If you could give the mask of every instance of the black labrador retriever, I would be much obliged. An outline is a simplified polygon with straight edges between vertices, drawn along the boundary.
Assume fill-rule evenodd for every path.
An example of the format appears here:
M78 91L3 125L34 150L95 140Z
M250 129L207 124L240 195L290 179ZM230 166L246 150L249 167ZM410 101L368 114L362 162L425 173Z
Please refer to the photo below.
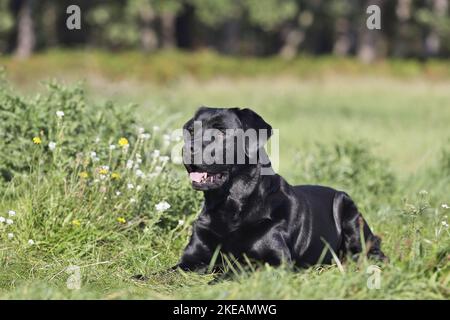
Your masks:
M258 134L265 131L268 138L272 133L272 127L251 109L201 107L196 113L184 126L185 135L183 152L184 164L189 174L193 188L204 192L205 201L202 211L194 225L191 238L179 262L173 269L180 268L184 270L201 272L207 269L215 252L219 247L221 253L230 254L238 261L245 258L275 265L285 263L300 267L308 267L319 263L330 264L333 258L332 251L340 258L350 257L354 258L365 249L365 254L378 260L386 260L380 248L380 238L374 235L353 201L346 193L328 187L312 185L292 186L278 174L270 173L271 165L263 146L265 141L261 134L257 135L256 144L245 136L240 140L234 132L254 129ZM216 159L224 159L227 152L230 161L195 161L195 157L210 146L213 138L205 139L205 133L209 129L219 132L214 138L224 154L218 155L217 147L211 154ZM236 154L244 149L244 160L237 164ZM202 127L196 132L195 124Z

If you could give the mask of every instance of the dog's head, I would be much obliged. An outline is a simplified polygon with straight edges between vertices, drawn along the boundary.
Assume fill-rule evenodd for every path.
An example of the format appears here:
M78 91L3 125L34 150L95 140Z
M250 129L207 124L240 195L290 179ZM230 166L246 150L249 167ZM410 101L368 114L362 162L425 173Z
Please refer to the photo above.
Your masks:
M228 108L217 108L201 107L189 121L183 127L184 137L183 162L188 172L194 189L205 191L220 188L227 184L241 169L261 164L261 155L260 151L272 133L272 127L267 123L256 113L250 109Z

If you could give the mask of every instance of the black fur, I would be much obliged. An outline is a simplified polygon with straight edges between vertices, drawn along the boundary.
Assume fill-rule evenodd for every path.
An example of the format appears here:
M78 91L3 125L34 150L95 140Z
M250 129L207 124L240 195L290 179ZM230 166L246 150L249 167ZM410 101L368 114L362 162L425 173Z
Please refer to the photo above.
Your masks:
M328 264L332 262L332 255L329 249L333 250L339 257L356 256L363 251L361 235L364 236L367 256L382 260L386 258L380 248L380 239L373 234L352 200L346 193L327 187L311 185L292 186L277 174L269 175L260 175L264 164L258 164L222 165L215 164L185 165L188 172L204 171L210 173L222 172L227 175L227 180L222 184L195 188L204 191L205 202L202 211L194 225L192 236L178 263L174 268L193 271L202 271L207 268L218 245L222 253L231 254L238 259L248 258L278 266L283 262L300 267L306 267L320 263ZM183 127L191 131L194 120L201 121L203 128L243 128L266 129L271 131L271 127L258 115L250 109L226 109L201 107L192 119ZM189 148L192 144L191 140L185 140L185 146ZM265 155L264 149L260 146L261 154Z

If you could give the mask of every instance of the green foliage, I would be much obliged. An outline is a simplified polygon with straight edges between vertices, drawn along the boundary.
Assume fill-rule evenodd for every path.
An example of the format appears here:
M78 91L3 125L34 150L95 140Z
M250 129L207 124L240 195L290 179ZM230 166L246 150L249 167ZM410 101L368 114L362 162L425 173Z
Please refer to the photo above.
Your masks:
M299 160L303 167L298 171L302 174L301 181L334 186L351 194L355 193L360 197L364 199L362 203L366 205L381 197L387 199L391 197L396 190L396 183L394 175L387 162L373 154L367 147L368 141L346 141L332 146L318 145L316 152Z
M22 98L4 86L0 90L0 118L2 125L0 132L0 147L3 151L0 155L0 168L2 179L8 181L12 179L16 174L26 174L31 170L32 164L38 156L41 163L46 164L55 156L48 150L49 142L55 142L64 158L60 158L61 164L66 165L69 160L87 147L93 145L96 139L103 139L120 135L128 136L134 124L134 120L130 114L131 106L127 109L119 108L111 103L96 107L88 106L85 99L84 92L81 86L67 88L51 81L47 86L47 94L38 95L33 98ZM41 141L40 151L35 150L33 140L37 136ZM40 170L47 171L53 167L42 166ZM62 112L64 116L58 117L57 112ZM23 152L27 149L31 152Z
M174 83L185 78L193 78L197 80L212 80L219 77L235 78L266 77L276 77L285 76L303 80L331 78L337 74L350 77L370 75L374 76L416 80L425 79L433 81L446 79L450 79L450 63L442 60L431 60L423 63L412 60L389 60L368 66L354 59L325 56L318 58L307 56L300 56L292 60L287 61L278 57L256 58L242 58L221 55L210 51L195 52L169 51L146 54L137 51L119 52L72 50L52 50L45 54L33 56L26 60L19 62L11 57L0 56L0 65L5 67L8 72L8 78L17 83L34 85L36 79L45 79L64 77L74 79L82 78L87 74L104 78L109 81L124 80L131 80L142 81L160 84ZM31 72L35 78L28 77ZM65 74L60 74L63 69Z
M162 47L179 45L193 50L207 48L229 53L229 42L238 48L230 51L244 55L264 55L281 53L286 46L292 46L293 53L324 54L355 55L364 46L380 57L449 57L450 24L448 3L444 1L388 1L379 3L383 14L382 29L375 36L374 41L365 44L363 26L368 16L366 12L369 2L354 0L331 1L301 0L118 0L114 1L94 0L78 0L82 15L82 29L75 32L61 27L67 17L66 8L73 3L68 0L33 0L31 17L33 21L36 50L47 49L52 47L80 45L90 48L105 48L117 50L142 48L145 53ZM17 39L20 22L18 11L29 1L3 0L0 5L0 52L14 52L18 43ZM343 43L348 47L336 51Z
M297 81L271 78L257 80L186 82L150 88L148 83L134 82L122 88L115 83L111 86L122 94L110 97L116 102L141 100L145 104L138 109L114 103L96 104L91 103L108 93L111 87L89 88L90 98L79 86L69 87L51 82L44 93L29 98L9 90L2 82L0 115L14 136L9 144L2 144L3 154L29 158L28 170L20 170L1 187L0 216L13 220L12 224L0 223L0 298L77 299L143 298L148 299L194 298L243 299L448 299L450 276L448 257L450 250L448 182L448 147L442 138L447 132L448 110L442 107L449 99L447 86L433 86L434 94L422 83L387 80L376 84L364 77L350 82ZM188 239L192 223L201 206L202 194L192 190L183 170L164 157L177 141L168 137L164 123L178 115L178 126L205 100L218 105L234 105L239 103L253 108L280 131L281 173L291 183L324 183L347 190L358 202L373 209L363 212L371 227L383 240L383 249L390 259L389 263L381 266L381 289L369 289L367 269L373 262L362 259L337 266L317 266L295 272L286 267L244 265L235 267L235 278L210 285L213 276L179 273L157 274L175 263ZM68 267L76 265L81 269L81 290L72 290L67 287ZM147 283L136 283L129 278L135 274L152 275ZM166 211L159 210L154 206L164 200L171 205ZM374 141L383 141L382 155L374 151ZM31 140L42 129L41 144L33 144ZM422 160L432 144L437 151ZM55 149L49 150L48 143L51 138L56 142ZM60 119L55 115L60 109L66 114ZM306 157L294 158L297 149ZM435 156L443 145L442 157ZM344 137L336 142L336 132ZM121 59L108 62L114 66ZM393 127L400 133L392 134ZM321 141L314 146L310 141Z
M247 9L250 22L256 25L261 27L265 30L272 30L278 26L282 23L290 20L297 14L298 10L297 5L297 1L293 0L284 1L282 0L247 0L244 2Z
M439 159L439 174L441 174L450 178L450 139L447 143L447 146L443 148Z
M219 25L223 23L227 20L234 19L239 19L242 14L242 7L240 1L234 0L219 0L215 1L201 0L189 0L197 9L196 14L201 22L209 26L215 26Z
M87 22L93 27L94 31L92 37L96 39L97 44L103 44L104 46L121 47L132 47L137 45L139 40L139 32L133 10L125 7L119 3L110 2L108 3L102 3L92 8L87 14Z
M21 201L22 206L13 208L20 213L11 227L0 221L0 244L13 241L20 249L26 247L28 239L33 239L46 254L68 254L73 257L79 257L99 248L109 250L111 243L123 237L136 238L149 236L154 232L165 232L182 227L185 220L190 220L199 210L199 193L195 194L186 180L180 180L176 172L170 168L168 152L175 141L170 140L156 125L151 133L146 133L145 128L137 127L132 107L118 107L112 103L101 106L92 106L86 101L85 94L80 86L68 87L55 83L48 83L48 93L29 99L22 98L3 88L0 97L0 115L3 124L1 140L3 177L6 181L2 186L3 200L9 202ZM169 208L158 209L156 204L167 201ZM8 239L7 233L15 234L13 239Z
M14 20L13 16L8 7L8 2L4 1L3 0L0 4L0 52L4 51L7 47L8 43L7 38L8 33L13 29L14 25Z

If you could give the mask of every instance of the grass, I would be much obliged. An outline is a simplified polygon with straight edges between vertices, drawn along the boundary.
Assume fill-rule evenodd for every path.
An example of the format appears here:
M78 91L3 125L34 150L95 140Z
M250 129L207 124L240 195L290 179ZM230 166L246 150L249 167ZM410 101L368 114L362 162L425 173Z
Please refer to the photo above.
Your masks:
M116 57L101 53L90 57L78 52L64 60L61 52L53 52L22 63L1 57L0 63L6 65L14 90L3 84L0 91L1 147L0 167L3 177L13 176L12 180L0 184L0 216L7 217L9 209L16 211L12 225L0 224L0 299L135 299L420 299L448 299L450 295L450 235L447 227L450 201L450 152L449 143L450 103L449 80L445 77L430 78L423 74L424 66L412 64L407 76L399 76L378 67L369 75L347 71L331 72L337 63L314 60L316 70L322 66L322 77L312 76L314 68L304 79L293 72L278 72L282 61L263 67L264 61L244 61L245 78L239 75L233 58L219 58L218 62L208 54L191 59L179 54L152 57L149 61L173 61L175 73L179 73L178 65L199 64L205 66L229 63L232 67L219 69L222 77L187 75L167 78L161 83L154 73L147 74L139 68L141 62L150 63L143 56L130 63L129 54ZM136 273L148 274L165 269L176 262L189 236L190 226L201 207L201 194L192 191L180 165L167 162L153 153L156 148L165 156L178 141L162 136L181 125L200 104L223 106L249 106L280 130L280 155L279 172L291 183L322 183L346 190L355 198L369 223L382 238L384 251L392 261L382 267L380 290L367 287L369 261L345 263L342 270L335 265L294 272L285 267L261 266L255 272L243 271L234 279L208 285L213 276L181 273L154 276L146 283L135 282L129 278ZM67 82L83 78L85 90L53 84L47 89L36 81L55 75ZM76 273L66 271L69 266L80 266L81 289L68 289L67 280ZM141 154L139 168L147 177L141 178L135 169L127 169L127 159L138 163L137 153ZM86 66L100 66L83 75L83 69L71 74L80 64L77 56L84 59ZM166 200L172 207L160 213L154 206ZM127 137L130 146L127 151L117 144L121 137ZM152 135L150 139L139 138L140 126ZM246 71L250 65L260 68L256 74ZM43 142L38 145L32 143L33 136L39 136ZM54 113L62 109L66 114L61 120ZM52 151L47 147L50 141L56 142L56 149ZM105 164L110 168L104 175L101 170ZM32 79L23 77L34 70ZM119 179L112 179L112 172L120 175ZM115 150L108 149L110 144L117 145ZM393 61L383 65L396 65Z

